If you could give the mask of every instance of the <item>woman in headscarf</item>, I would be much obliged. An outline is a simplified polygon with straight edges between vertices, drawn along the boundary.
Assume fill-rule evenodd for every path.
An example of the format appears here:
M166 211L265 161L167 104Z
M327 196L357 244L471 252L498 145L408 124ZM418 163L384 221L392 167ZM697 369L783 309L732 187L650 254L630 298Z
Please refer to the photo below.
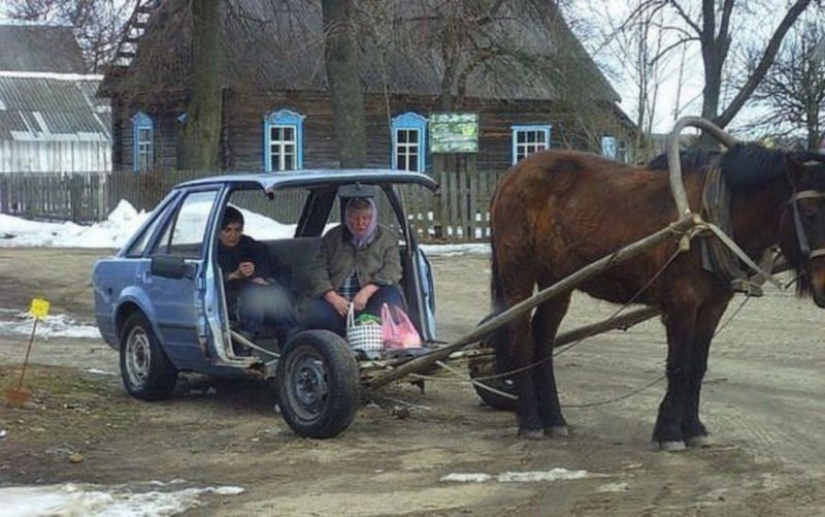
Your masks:
M364 312L379 317L383 303L400 307L405 307L403 295L399 285L402 275L397 237L390 229L377 224L378 214L373 198L351 198L345 208L345 223L332 229L323 236L320 250L310 274L310 294L312 298L305 311L303 321L303 328L327 329L344 336L346 329L346 317L351 303L357 318Z

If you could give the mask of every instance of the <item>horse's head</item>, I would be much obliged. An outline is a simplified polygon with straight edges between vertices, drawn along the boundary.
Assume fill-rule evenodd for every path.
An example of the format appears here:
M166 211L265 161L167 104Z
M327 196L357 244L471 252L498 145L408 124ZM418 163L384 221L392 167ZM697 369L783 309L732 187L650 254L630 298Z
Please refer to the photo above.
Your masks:
M825 309L825 155L807 152L786 154L786 164L788 177L793 193L789 200L780 222L779 244L788 262L797 271L797 294L801 296L811 294L817 306Z

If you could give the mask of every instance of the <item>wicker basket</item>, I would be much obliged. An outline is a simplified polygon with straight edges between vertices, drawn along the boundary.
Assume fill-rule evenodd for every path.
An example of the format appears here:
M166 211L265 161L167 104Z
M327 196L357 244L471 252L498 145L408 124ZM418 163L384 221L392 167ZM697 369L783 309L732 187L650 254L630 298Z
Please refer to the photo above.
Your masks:
M367 352L373 352L382 351L384 348L382 330L381 324L371 324L355 325L354 310L352 303L350 305L347 317L346 337L349 344L352 349Z

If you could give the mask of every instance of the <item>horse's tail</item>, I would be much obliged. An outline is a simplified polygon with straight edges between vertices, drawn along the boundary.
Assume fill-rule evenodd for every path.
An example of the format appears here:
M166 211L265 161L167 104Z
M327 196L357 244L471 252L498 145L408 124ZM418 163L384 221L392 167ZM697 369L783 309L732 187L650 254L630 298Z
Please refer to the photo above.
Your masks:
M502 373L510 370L511 362L511 355L509 347L509 338L508 325L500 325L489 337L489 343L493 346L495 353L495 361L497 373ZM503 312L508 308L504 295L495 247L495 239L491 237L491 317L499 314Z

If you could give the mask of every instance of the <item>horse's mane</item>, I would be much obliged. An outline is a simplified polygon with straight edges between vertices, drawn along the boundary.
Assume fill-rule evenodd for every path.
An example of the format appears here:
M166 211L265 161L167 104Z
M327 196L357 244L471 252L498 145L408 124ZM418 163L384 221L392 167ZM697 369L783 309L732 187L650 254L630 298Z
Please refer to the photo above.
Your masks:
M744 143L735 145L723 153L698 150L693 149L680 152L680 162L683 173L691 173L702 172L718 157L720 166L729 185L734 186L749 186L761 184L785 175L786 168L784 151L766 149L761 145L753 143ZM663 153L650 161L647 166L650 170L668 170L667 155Z

